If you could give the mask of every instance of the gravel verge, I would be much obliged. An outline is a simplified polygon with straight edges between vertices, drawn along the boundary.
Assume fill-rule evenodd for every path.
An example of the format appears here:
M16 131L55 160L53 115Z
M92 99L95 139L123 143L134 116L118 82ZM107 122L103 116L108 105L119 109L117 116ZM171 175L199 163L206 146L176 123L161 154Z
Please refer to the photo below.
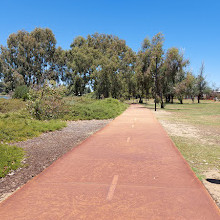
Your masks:
M24 166L10 173L6 176L4 178L0 178L0 202L5 199L20 187L35 176L37 175L50 165L56 160L84 140L94 133L108 124L112 120L86 120L82 121L70 121L64 129L52 132L44 133L38 137L21 142L13 143L18 146L23 148L26 152L26 157L23 162Z

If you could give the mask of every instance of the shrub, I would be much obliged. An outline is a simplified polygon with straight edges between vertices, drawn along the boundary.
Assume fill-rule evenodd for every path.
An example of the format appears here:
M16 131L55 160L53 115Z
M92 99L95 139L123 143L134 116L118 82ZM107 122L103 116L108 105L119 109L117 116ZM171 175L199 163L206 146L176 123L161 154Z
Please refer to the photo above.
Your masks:
M31 114L31 115L40 120L47 120L60 118L64 115L67 110L67 106L63 99L63 97L65 93L65 88L63 87L55 87L54 85L50 86L47 84L45 84L42 89L38 90L30 90L29 95L29 100L27 105L28 109Z
M16 87L15 91L13 95L13 98L21 99L25 100L24 101L28 99L29 88L25 85L20 86Z
M75 99L75 103L71 105L69 113L64 116L64 119L69 120L81 120L100 119L108 119L117 117L120 114L127 108L127 105L115 99L111 98L109 98L101 100L92 99L80 97L80 98Z

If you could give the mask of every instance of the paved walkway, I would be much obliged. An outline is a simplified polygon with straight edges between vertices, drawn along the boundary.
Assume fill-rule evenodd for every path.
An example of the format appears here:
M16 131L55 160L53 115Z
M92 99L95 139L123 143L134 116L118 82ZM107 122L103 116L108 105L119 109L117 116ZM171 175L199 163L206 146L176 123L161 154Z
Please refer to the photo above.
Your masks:
M211 220L220 219L220 214L217 207L203 186L195 176L166 133L149 110L138 105L133 105L126 111L107 126L89 138L80 145L59 159L43 172L28 183L9 198L0 204L0 220L39 219L65 219L87 219L97 220L104 219L122 219L126 220L133 219L164 219Z

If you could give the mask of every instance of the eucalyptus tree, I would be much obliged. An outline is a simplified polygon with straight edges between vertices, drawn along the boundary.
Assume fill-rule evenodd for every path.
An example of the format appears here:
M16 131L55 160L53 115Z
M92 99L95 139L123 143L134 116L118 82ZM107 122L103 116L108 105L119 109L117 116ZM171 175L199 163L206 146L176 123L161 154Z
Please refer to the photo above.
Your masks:
M134 74L134 69L135 55L133 51L127 46L125 41L120 39L116 36L96 33L92 35L88 35L87 39L88 43L88 46L92 48L93 50L97 50L99 55L96 64L96 68L93 75L93 87L98 97L102 96L107 97L111 96L115 98L118 98L122 96L127 93L131 96L131 85L128 87L125 85L131 81L132 74Z
M98 99L99 98L106 98L110 96L111 94L113 80L112 77L112 73L114 73L116 71L117 67L116 68L113 62L109 62L109 58L108 60L105 56L103 58L99 60L99 64L94 72L93 76L94 84L93 83L93 88ZM116 87L117 81L117 77L114 82L115 84L113 88ZM115 93L117 92L115 91L114 91Z
M134 88L136 87L135 74L135 73L136 53L130 48L128 47L126 47L126 51L123 55L123 58L119 60L120 69L119 80L121 80L121 94L119 94L125 98L130 100L131 97L134 96Z
M149 97L150 92L152 93L155 99L155 103L159 96L160 100L162 109L164 107L163 100L163 70L162 72L163 64L163 58L164 52L163 47L164 37L162 33L158 33L153 37L151 41L147 38L144 39L141 50L138 52L137 56L136 69L135 67L136 72L137 86L138 90L138 94L140 98L139 102L142 102L142 97L144 96Z
M57 82L57 83L61 82L65 82L67 81L68 69L67 64L68 56L68 52L60 47L59 47L57 48L56 49L53 58L53 64L51 68L51 69L53 72L54 73L50 76L50 80L51 79Z
M164 108L163 96L164 92L164 73L163 69L164 57L163 59L164 52L163 45L164 41L164 37L162 33L158 33L152 38L151 45L151 74L155 81L155 87L153 87L153 91L155 96L155 103L158 95L161 104L161 108ZM155 111L156 109L156 102L155 104Z
M34 40L33 56L32 58L33 62L34 76L34 82L32 83L39 85L43 85L45 81L45 80L54 78L54 56L56 49L56 41L55 37L53 33L50 29L46 28L45 29L41 28L35 28L30 34L31 38L35 39Z
M183 104L183 98L185 97L187 88L186 83L186 79L183 80L177 83L174 89L175 93L175 94L177 98L180 102L180 104Z
M30 66L28 62L30 58L31 51L31 47L29 41L29 33L25 31L19 31L15 34L11 34L7 40L7 47L5 47L1 46L1 53L2 69L3 79L6 85L7 90L14 90L17 84L20 84L27 83L28 79L27 78L27 71L30 70Z
M173 47L169 49L168 50L165 57L164 66L165 75L164 80L164 86L165 90L166 102L170 102L170 100L172 104L175 93L175 88L176 84L180 83L184 78L185 80L185 67L189 64L189 60L185 59L184 58L183 53L180 52L178 48Z
M72 45L71 43L71 48L67 53L67 66L68 70L66 74L66 81L71 91L76 95L82 95L85 93L86 87L92 80L92 74L96 67L95 62L96 64L96 59L99 57L97 53L99 52L88 46L88 43L86 39L80 36L74 39Z
M152 78L150 70L151 64L151 43L149 39L147 38L145 38L143 42L141 50L138 52L137 57L135 72L136 71L137 88L137 92L140 99L139 102L142 103L142 98L145 96L143 95L149 96L150 92L150 88L152 87Z
M7 46L5 47L1 46L1 52L2 68L3 78L9 90L13 90L19 84L24 84L28 86L35 84L42 85L46 79L50 78L54 75L53 68L53 58L55 51L56 40L51 30L47 28L36 28L31 32L23 31L19 31L10 35L7 41Z
M198 103L200 103L200 101L203 97L204 93L207 89L208 87L206 79L205 81L204 70L204 62L202 62L199 75L197 77L196 82L197 80L196 84L197 94L198 99Z
M196 95L197 90L196 85L196 79L194 75L191 72L187 72L186 78L185 81L186 85L185 83L186 87L186 95L190 97L191 97L193 103L194 101L194 99Z
M145 38L141 49L137 54L137 59L135 68L137 85L137 93L139 97L139 103L143 103L142 99L144 96L149 94L150 86L151 88L150 82L151 82L150 78L151 78L149 71L149 67L151 63L151 53L150 46L151 48L150 40L147 38Z

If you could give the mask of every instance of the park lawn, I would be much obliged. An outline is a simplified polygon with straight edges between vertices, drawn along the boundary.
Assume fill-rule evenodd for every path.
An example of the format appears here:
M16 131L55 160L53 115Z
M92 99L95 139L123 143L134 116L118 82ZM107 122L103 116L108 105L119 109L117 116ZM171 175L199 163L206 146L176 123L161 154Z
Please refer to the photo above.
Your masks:
M202 179L206 177L202 175L206 172L211 169L215 169L220 170L220 102L215 102L207 100L202 100L200 104L194 103L190 100L184 100L184 104L180 105L176 99L176 103L172 104L166 104L165 109L160 109L158 104L156 116L161 123L167 131L169 135L172 139L182 154L199 178ZM154 106L153 99L147 102L147 107L153 110Z

